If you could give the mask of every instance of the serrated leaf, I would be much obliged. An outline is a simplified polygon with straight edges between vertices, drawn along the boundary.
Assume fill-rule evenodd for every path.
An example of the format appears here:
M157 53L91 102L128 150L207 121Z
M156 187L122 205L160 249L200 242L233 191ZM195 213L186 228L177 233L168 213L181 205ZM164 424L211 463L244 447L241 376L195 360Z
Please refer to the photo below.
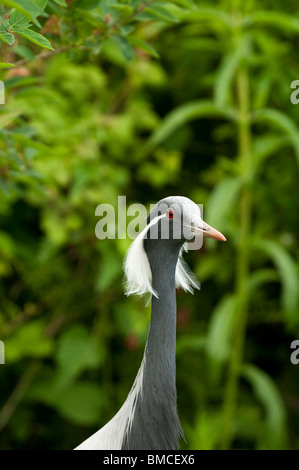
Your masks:
M46 38L40 34L30 29L21 29L15 28L15 32L16 32L21 36L38 45L41 47L54 51L54 49L50 43L47 38Z
M43 10L47 4L47 0L21 0L17 1L9 0L2 0L2 4L7 6L10 8L14 8L21 12L26 17L32 21L36 26L40 27L40 25L36 18Z
M14 43L15 39L14 35L6 31L6 30L1 24L0 27L0 39L6 43L10 45L12 45Z
M49 0L32 0L36 6L36 10L32 13L37 15L39 14L46 8L48 1Z
M154 48L153 46L152 46L148 43L135 36L128 36L127 38L130 43L134 46L147 52L152 56L156 58L159 58L159 54L158 53Z
M23 15L24 14L16 10L10 15L9 22L11 29L14 30L14 28L17 24L18 27L28 27L30 24L27 17Z

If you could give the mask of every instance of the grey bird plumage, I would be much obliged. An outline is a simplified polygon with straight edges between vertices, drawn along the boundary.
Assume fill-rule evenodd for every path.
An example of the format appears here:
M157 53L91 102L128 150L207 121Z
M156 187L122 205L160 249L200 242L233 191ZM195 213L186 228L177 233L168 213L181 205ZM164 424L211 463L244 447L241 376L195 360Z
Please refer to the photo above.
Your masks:
M78 450L92 449L151 450L176 450L179 446L179 438L184 437L177 411L176 376L176 296L175 289L180 286L189 291L199 286L193 275L182 261L182 252L187 243L182 226L188 226L193 237L203 236L225 240L224 236L208 225L202 220L199 208L193 201L184 197L176 196L159 201L149 215L146 227L132 244L128 253L125 264L125 271L127 279L127 294L151 292L152 297L151 320L148 337L141 365L129 395L118 413L102 428L77 447ZM170 219L169 210L176 219L176 224ZM165 226L168 230L168 238L163 237ZM156 229L154 238L151 235L151 229Z

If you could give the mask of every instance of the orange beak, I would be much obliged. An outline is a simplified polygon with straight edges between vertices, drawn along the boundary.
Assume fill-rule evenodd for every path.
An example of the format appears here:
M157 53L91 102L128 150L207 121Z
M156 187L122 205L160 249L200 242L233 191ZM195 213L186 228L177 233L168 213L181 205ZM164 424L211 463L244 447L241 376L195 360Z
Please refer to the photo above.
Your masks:
M200 221L196 226L192 226L192 231L196 233L202 233L204 237L218 240L222 241L226 241L226 239L224 235L220 232L210 226L202 220L200 220Z

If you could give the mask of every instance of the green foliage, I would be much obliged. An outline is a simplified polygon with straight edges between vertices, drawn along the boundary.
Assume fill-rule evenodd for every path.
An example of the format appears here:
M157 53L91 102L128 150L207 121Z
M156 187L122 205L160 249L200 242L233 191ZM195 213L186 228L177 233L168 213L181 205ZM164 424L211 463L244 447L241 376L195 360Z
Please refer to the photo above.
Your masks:
M298 270L295 262L286 249L281 246L276 242L267 240L267 241L256 241L256 247L264 251L273 261L276 266L281 279L281 285L282 307L288 321L293 326L297 326L297 311L299 299L298 284Z
M263 423L263 427L261 435L261 442L264 448L271 449L284 448L286 435L286 419L284 405L278 390L275 384L269 376L255 366L247 364L243 368L243 375L251 385L256 398L263 406L265 410L265 418Z
M290 83L299 77L297 61L299 9L293 2L243 2L178 0L174 1L27 0L2 2L0 24L0 79L5 83L5 104L0 104L0 339L5 342L6 364L1 367L0 448L72 448L109 420L117 411L127 395L140 364L151 313L143 300L123 297L122 261L131 241L127 239L95 239L97 204L110 203L115 207L117 231L118 227L117 196L126 194L127 204L138 202L148 205L170 194L183 194L204 205L204 219L227 235L226 245L208 239L200 253L190 252L187 258L202 283L202 290L193 296L178 293L177 383L180 414L189 449L244 448L248 449L299 449L298 376L296 366L290 363L290 342L298 337L298 184L299 129L297 107L290 103Z
M24 358L29 357L47 357L52 353L53 347L53 342L44 336L45 324L38 320L27 323L15 331L14 335L8 338L5 343L7 348L6 359L10 364L14 361L19 361Z
M0 40L10 46L14 44L17 37L22 37L45 49L54 50L48 38L32 29L32 23L40 29L41 25L37 18L43 17L44 21L43 31L52 35L53 32L58 46L74 48L88 48L91 52L98 54L102 47L107 41L112 40L116 42L127 60L131 60L134 56L134 46L139 50L143 50L156 58L160 56L152 45L136 34L136 29L139 22L151 21L155 22L178 23L184 11L183 7L188 10L193 8L192 2L183 2L182 6L174 5L170 2L161 2L153 0L143 1L132 0L126 3L114 0L106 1L87 1L75 0L67 3L63 1L31 0L24 0L17 2L6 0L3 5L12 9L6 13L4 9L0 14ZM54 26L50 23L55 17Z
M19 35L40 46L47 49L54 50L48 40L40 34L31 29L30 20L37 26L41 26L40 25L36 18L43 12L47 4L47 0L23 0L19 2L13 2L9 1L3 2L3 4L15 8L9 16L3 12L0 16L1 22L0 35L0 39L5 43L9 45L13 45L15 41L15 34Z

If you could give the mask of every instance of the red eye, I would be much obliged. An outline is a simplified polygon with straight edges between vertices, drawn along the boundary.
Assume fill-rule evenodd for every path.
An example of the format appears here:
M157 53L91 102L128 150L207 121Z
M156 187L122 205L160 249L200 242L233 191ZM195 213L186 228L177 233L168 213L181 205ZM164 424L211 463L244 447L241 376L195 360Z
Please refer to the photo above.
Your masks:
M174 217L174 211L172 209L168 209L166 213L166 215L169 219L173 219Z

